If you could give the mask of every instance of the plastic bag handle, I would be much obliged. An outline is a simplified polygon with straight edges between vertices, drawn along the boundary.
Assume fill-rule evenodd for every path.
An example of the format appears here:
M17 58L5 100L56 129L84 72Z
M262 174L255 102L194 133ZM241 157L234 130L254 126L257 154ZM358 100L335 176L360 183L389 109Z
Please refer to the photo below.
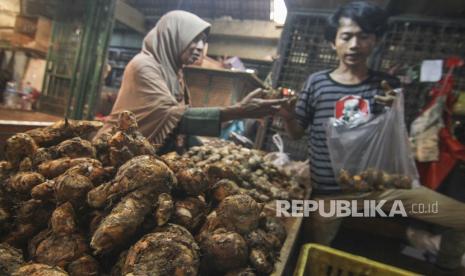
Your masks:
M277 133L272 136L272 138L273 142L276 146L278 149L280 153L284 153L284 144L282 138L279 133Z

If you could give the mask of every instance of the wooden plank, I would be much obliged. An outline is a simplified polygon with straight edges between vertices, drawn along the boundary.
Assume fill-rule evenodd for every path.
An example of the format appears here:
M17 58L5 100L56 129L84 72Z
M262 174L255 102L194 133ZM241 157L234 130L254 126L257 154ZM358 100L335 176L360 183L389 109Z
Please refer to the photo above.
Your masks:
M26 122L40 122L40 124L44 124L41 122L54 122L63 118L39 112L15 109L6 108L0 105L0 121L3 125L20 124L14 121L19 121L23 122L22 124L29 124Z
M275 265L275 269L270 276L282 276L291 275L288 273L294 269L288 266L291 264L291 258L296 250L300 250L299 237L300 231L304 217L281 217L287 232L287 236L285 241L281 249L279 258ZM309 199L311 194L311 188L306 188L304 199ZM275 210L270 209L266 209L265 212L272 216L276 216Z
M20 132L24 132L31 129L49 126L54 122L59 120L62 118L34 111L29 111L14 109L10 109L0 106L0 160L3 159L3 152L5 143L8 138L15 134Z
M5 120L0 120L0 160L4 158L3 154L4 152L4 147L7 139L13 135L17 133L24 132L36 128L44 127L48 126L53 123L49 121L27 121ZM29 114L33 114L32 112Z
M281 249L280 254L279 260L275 264L275 271L270 276L286 276L286 268L290 260L293 251L296 250L298 237L302 223L303 219L302 217L299 218L289 218L285 223L286 228L287 232L287 236L285 241Z
M117 0L115 12L115 19L120 22L138 32L145 35L146 34L145 23L145 16L139 11L121 0Z
M24 129L28 130L34 128L44 127L49 126L53 124L52 122L47 122L27 121L23 121L5 120L0 120L0 126L2 127L15 128L16 132L16 129L20 129L24 131Z

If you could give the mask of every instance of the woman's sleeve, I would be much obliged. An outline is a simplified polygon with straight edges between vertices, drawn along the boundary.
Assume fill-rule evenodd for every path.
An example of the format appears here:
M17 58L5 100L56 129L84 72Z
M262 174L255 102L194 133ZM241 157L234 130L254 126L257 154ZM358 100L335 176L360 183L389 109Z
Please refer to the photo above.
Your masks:
M220 110L219 108L211 107L207 107L205 108L188 108L184 113L179 125L179 132L182 134L192 135L207 136L219 136L221 131Z

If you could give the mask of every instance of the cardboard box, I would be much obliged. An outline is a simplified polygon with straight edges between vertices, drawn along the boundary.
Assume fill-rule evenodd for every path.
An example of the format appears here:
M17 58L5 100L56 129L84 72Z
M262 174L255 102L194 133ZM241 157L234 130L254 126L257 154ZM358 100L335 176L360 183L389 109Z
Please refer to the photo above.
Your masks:
M52 22L48 19L44 17L29 17L16 15L13 27L4 27L0 28L0 47L5 48L15 48L19 50L31 50L42 56L45 56L48 50L50 42L51 34ZM2 26L2 22L0 22L0 27Z
M37 17L30 17L18 15L15 21L14 30L16 33L26 35L32 38L35 38L36 33L38 29L38 24L39 18Z

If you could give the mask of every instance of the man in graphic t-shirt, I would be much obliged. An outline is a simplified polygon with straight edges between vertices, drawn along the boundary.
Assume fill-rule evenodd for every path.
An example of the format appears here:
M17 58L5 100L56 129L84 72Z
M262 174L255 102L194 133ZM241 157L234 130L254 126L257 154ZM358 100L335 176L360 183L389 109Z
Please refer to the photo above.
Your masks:
M324 124L337 113L344 113L343 108L357 108L367 113L377 114L383 111L385 107L390 105L395 97L392 89L401 86L398 79L385 73L370 70L367 65L367 60L385 31L387 24L387 16L384 10L368 2L351 2L339 8L329 19L325 35L340 59L337 68L318 72L309 76L298 98L294 113L284 109L280 112L286 123L286 129L293 138L298 139L307 132L313 195L317 199L387 200L388 204L394 200L402 200L407 212L412 204L438 202L439 214L416 214L411 216L421 220L444 226L448 229L443 235L440 251L437 259L435 275L441 272L455 274L460 265L460 261L465 249L465 204L459 202L424 187L415 188L408 190L389 189L382 192L343 194L335 179L326 142ZM329 245L336 235L342 218L323 218L313 211L308 223L311 229L307 234L315 242ZM353 106L356 98L359 106Z

